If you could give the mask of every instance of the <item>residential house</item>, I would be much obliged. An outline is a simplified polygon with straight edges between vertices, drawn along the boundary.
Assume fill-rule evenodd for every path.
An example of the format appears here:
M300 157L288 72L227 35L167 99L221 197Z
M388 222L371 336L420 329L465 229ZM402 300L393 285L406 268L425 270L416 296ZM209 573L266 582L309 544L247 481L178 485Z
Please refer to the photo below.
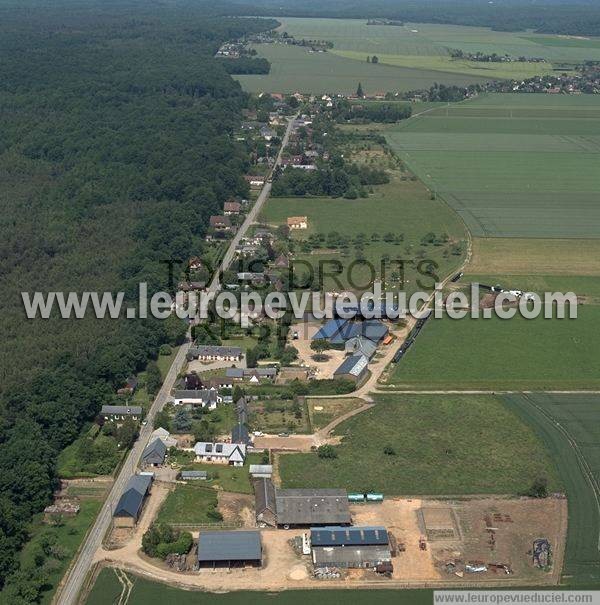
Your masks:
M287 224L288 228L292 230L301 229L308 229L308 216L295 216L287 218Z
M158 467L163 465L166 457L167 447L163 441L159 438L156 438L146 447L142 454L141 460L144 467Z
M191 257L188 262L188 268L192 271L196 271L201 270L204 266L204 265L202 261L199 257L195 256L196 257Z
M228 216L229 215L238 215L241 211L241 207L242 209L241 203L233 200L231 201L226 201L224 204L224 215Z
M176 390L173 395L175 405L186 405L197 406L211 410L216 409L217 405L222 402L222 399L215 388L209 389L185 390Z
M123 421L128 418L131 418L137 421L141 419L143 411L141 406L125 406L103 405L101 409L100 416L107 421Z
M197 442L193 448L195 453L197 462L211 462L236 466L243 466L246 456L246 444L214 442Z
M194 359L198 359L202 361L239 361L242 357L242 349L238 347L234 347L217 345L199 345L191 348L187 355L188 360Z
M217 231L231 231L231 222L229 216L224 216L214 215L210 217L210 221L209 223L211 228Z
M138 383L138 379L134 376L130 376L127 380L124 386L117 390L117 394L121 396L125 396L132 395L135 391L137 387Z
M250 382L256 383L260 381L260 379L274 380L277 375L277 368L273 367L261 367L257 368L226 368L226 377L236 382L240 382L246 380Z
M263 186L265 182L265 177L256 175L247 175L243 178L249 183L250 187L258 188Z
M260 134L266 141L270 141L275 137L277 133L272 129L267 126L264 126L260 128Z

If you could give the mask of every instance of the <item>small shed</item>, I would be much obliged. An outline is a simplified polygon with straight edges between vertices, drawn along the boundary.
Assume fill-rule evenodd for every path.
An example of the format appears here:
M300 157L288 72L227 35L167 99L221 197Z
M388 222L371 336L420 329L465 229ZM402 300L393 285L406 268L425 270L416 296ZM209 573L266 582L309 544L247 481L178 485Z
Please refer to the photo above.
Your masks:
M207 480L208 476L208 471L192 470L182 470L180 474L180 478L185 481L196 480Z
M271 478L273 473L273 465L254 465L250 464L249 469L250 475L254 478Z

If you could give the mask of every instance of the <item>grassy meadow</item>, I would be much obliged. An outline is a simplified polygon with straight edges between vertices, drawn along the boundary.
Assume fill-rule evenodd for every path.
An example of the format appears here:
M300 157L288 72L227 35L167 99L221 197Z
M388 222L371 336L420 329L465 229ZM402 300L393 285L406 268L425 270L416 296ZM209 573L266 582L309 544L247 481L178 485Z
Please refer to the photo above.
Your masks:
M445 389L540 390L600 389L600 378L596 365L591 360L600 357L600 345L596 336L600 318L600 306L584 305L578 307L578 319L547 320L542 317L530 321L519 316L506 320L495 317L488 319L431 319L419 335L415 343L401 361L393 366L387 387L407 389Z
M542 451L535 457L529 454L542 448L532 430L504 406L500 398L484 395L410 395L388 394L375 396L376 406L345 421L335 429L335 434L342 436L342 444L336 447L337 459L321 459L315 453L279 455L280 476L284 487L294 488L307 487L321 488L336 487L359 492L380 491L387 495L437 495L487 493L516 494L526 491L538 475L546 476L554 488L558 487L559 481L549 457ZM393 454L383 453L386 448L393 450ZM506 451L512 452L510 457L505 456Z
M488 28L440 24L408 23L403 26L369 25L362 19L318 19L277 17L282 24L279 29L299 38L328 40L334 43L333 51L352 51L357 53L409 57L439 57L448 56L448 49L460 49L467 53L506 54L515 57L523 56L544 58L549 62L581 62L585 60L600 60L600 39L569 38L562 36L541 35L522 32L508 32L494 31ZM538 67L545 68L542 62Z
M561 482L569 499L569 527L563 571L563 579L567 584L596 583L600 580L600 554L598 548L600 529L600 515L598 504L600 493L598 482L600 471L600 450L597 445L600 439L600 397L596 395L576 395L537 393L530 393L521 395L506 395L505 404L533 428L550 453L557 467Z
M129 580L133 581L133 588L127 600L127 605L160 605L176 603L180 605L261 605L268 603L275 605L305 605L307 600L315 599L315 590L288 590L277 592L242 591L218 594L199 591L190 591L154 582L128 573ZM432 590L367 590L363 589L343 590L328 590L319 590L318 595L319 605L336 605L343 601L347 605L430 605L432 600ZM113 569L107 568L101 570L92 590L86 601L86 605L112 605L118 603L123 587Z
M481 83L489 79L485 77L437 71L415 67L402 67L380 64L372 64L340 56L332 52L314 53L304 47L279 44L262 44L254 46L259 56L268 59L271 64L270 74L261 75L238 75L234 76L246 91L253 93L269 92L292 93L296 91L315 94L332 93L354 94L360 81L365 93L388 92L403 92L416 89L429 88L433 83L465 85Z
M418 181L402 181L395 176L390 183L375 188L375 193L364 199L355 200L323 198L270 198L263 210L261 220L273 225L284 224L288 216L308 215L308 229L294 233L294 239L307 239L311 234L335 232L352 237L362 233L366 235L367 244L363 252L365 259L375 267L375 277L379 278L385 275L389 281L397 267L391 265L382 272L381 263L386 254L392 259L406 259L405 278L407 292L418 289L417 280L418 275L413 262L419 253L439 264L437 272L440 276L446 276L462 262L463 254L456 256L448 252L453 243L462 243L464 253L466 237L464 226L457 215L442 202L430 199L428 192ZM323 276L324 290L354 289L358 291L372 280L371 271L364 266L357 265L352 270L352 280L357 287L353 288L347 271L335 276ZM343 250L314 250L308 254L296 253L295 260L308 262L316 268L321 261L339 261L346 270L357 257L351 245L345 254ZM450 237L450 243L442 246L421 246L421 240L429 231L439 235L446 232ZM386 242L382 237L389 232L402 236L402 241ZM433 279L423 277L422 281L425 287L433 285ZM323 273L332 271L331 266L325 266ZM378 241L371 240L374 233Z
M473 235L485 237L550 238L600 238L600 205L596 199L600 186L600 173L597 169L600 151L600 100L591 95L568 96L493 94L433 111L392 127L386 136L390 145L427 186L434 190L462 216Z

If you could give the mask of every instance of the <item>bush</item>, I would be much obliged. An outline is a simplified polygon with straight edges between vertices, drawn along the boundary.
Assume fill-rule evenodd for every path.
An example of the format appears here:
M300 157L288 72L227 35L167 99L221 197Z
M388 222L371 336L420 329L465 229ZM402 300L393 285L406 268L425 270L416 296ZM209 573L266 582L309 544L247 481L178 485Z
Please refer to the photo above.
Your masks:
M334 447L330 445L322 445L317 448L317 454L319 458L324 459L337 459L337 453Z
M159 350L159 354L163 356L167 356L171 355L172 351L172 350L171 346L167 344L162 344L164 345L161 345Z

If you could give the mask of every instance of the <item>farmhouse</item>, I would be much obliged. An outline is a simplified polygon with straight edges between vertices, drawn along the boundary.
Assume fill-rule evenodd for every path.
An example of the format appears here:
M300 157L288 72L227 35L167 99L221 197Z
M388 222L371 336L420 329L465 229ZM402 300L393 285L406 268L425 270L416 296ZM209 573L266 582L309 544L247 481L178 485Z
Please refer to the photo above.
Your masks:
M226 368L226 377L237 382L245 380L252 382L257 382L261 379L273 380L277 374L277 368L273 367L266 367L262 368Z
M239 361L242 356L242 349L238 347L233 347L213 345L200 345L190 349L187 355L188 360L197 359L204 361Z
M116 527L133 527L139 518L145 499L149 492L152 481L152 475L141 474L132 476L128 482L117 504L113 513L113 522Z
M167 447L161 439L156 438L147 446L142 454L142 464L145 466L158 467L163 465L166 457Z
M263 186L265 182L265 178L262 176L247 175L246 174L245 179L249 184L252 187L261 187Z
M250 566L255 567L260 567L262 563L262 547L259 532L255 530L249 531L201 531L199 535L197 554L199 568L225 568Z
M257 525L264 526L277 527L277 521L275 489L271 479L262 477L253 480L255 495L255 510Z
M275 489L277 525L287 527L294 526L347 525L351 524L351 520L346 491L337 489Z
M224 216L214 215L210 217L210 221L209 223L211 228L217 231L227 231L231 230L231 222L229 216Z
M362 354L355 354L345 359L339 367L334 371L334 378L351 380L357 383L365 376L368 370L368 358Z
M300 229L308 229L308 216L296 216L294 217L287 217L287 224L288 228L293 230Z
M313 565L317 567L362 568L375 567L392 561L388 531L383 527L346 527L332 526L334 527L312 528L310 533Z
M206 407L210 410L215 409L219 403L222 403L222 398L214 388L209 389L187 390L176 390L173 395L175 405L188 405Z
M134 376L130 376L127 380L123 387L119 388L117 391L117 395L130 395L134 393L138 385L138 379Z
M226 201L224 204L224 215L226 216L239 214L241 210L241 204L236 201Z
M131 418L134 420L141 420L143 410L141 406L121 406L103 405L100 414L103 419L109 421L122 421L127 418Z
M225 443L197 442L194 447L194 451L197 462L213 462L222 464L226 464L234 466L243 466L246 455L246 444L241 444Z

